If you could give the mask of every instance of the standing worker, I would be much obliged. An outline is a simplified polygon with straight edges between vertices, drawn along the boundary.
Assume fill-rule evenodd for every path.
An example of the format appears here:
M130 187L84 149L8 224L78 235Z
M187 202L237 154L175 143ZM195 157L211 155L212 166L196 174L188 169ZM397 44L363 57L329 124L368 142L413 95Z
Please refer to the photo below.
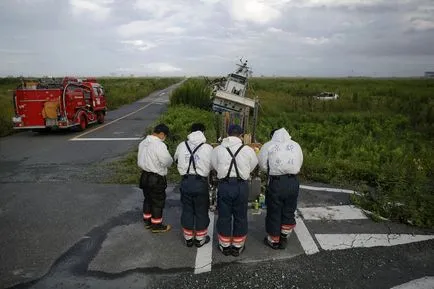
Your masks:
M268 173L268 181L266 197L267 212L266 219L266 231L268 235L264 239L264 243L274 249L282 249L286 248L288 238L296 224L295 213L299 192L299 181L297 175L300 171L303 161L303 154L300 145L291 139L291 137L284 127L273 131L271 140L263 145L259 153L259 165L260 169Z
M196 123L191 126L191 133L187 136L187 140L179 144L174 155L178 170L182 178L180 189L181 195L181 201L183 206L181 220L185 242L188 247L192 247L194 243L197 247L201 247L210 241L208 234L208 226L210 222L208 213L209 205L209 197L208 178L211 168L211 158L212 146L206 143L206 138L204 134L205 126L201 123Z
M166 177L168 168L172 165L173 160L164 142L169 133L169 128L164 124L159 124L154 129L152 135L149 135L139 144L137 164L142 170L140 181L140 187L143 191L144 196L143 207L143 217L146 229L151 229L153 233L168 232L172 226L163 224L163 209L165 205L167 182Z
M249 187L247 182L251 173L258 164L258 160L255 151L250 147L243 144L241 139L242 129L239 125L231 125L228 130L228 137L223 139L222 144L213 149L211 162L213 167L217 172L217 177L219 180L218 189L217 204L218 214L217 227L219 243L219 248L225 256L229 255L239 256L245 248L245 244L248 227L247 216Z

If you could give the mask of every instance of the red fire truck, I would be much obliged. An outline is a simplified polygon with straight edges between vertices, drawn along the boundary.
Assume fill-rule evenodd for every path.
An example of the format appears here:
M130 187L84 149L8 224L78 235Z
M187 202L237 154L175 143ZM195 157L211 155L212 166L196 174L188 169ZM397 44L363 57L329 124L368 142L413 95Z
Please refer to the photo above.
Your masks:
M98 83L95 78L79 79L71 77L56 79L52 78L48 79L41 79L37 81L31 80L23 80L21 84L17 87L13 94L15 113L13 119L14 129L18 129L38 131L45 131L53 128L57 129L76 128L79 130L85 130L91 123L103 123L107 109L105 95L103 87Z

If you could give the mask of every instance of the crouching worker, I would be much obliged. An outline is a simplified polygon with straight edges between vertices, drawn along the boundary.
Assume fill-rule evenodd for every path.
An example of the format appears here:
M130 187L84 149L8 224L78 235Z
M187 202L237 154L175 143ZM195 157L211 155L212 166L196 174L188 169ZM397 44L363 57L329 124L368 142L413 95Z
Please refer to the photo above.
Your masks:
M164 142L169 133L169 128L164 124L159 124L154 129L152 135L149 135L139 144L137 164L142 170L140 181L140 187L143 191L144 198L143 205L143 217L146 229L151 229L153 233L168 232L172 226L163 224L163 210L165 205L167 182L166 177L168 168L172 165L173 160Z
M208 213L209 205L209 195L208 178L211 168L211 158L212 146L206 143L206 138L204 134L205 126L201 123L194 123L191 128L191 133L188 135L187 140L179 144L175 153L174 158L177 163L177 167L182 179L180 189L182 206L181 224L186 244L189 248L194 245L199 248L210 241L207 230L210 222Z
M268 234L264 239L264 243L274 249L282 249L286 248L287 240L293 229L296 225L295 214L299 192L299 181L297 175L300 171L303 161L303 155L302 150L299 144L291 139L291 137L284 127L272 132L272 136L271 140L263 145L259 153L259 167L264 171L268 172L268 183L266 193L266 203L267 207L266 224L266 231Z
M223 139L222 144L213 149L211 162L213 167L217 172L218 183L217 204L218 213L217 228L219 243L219 248L224 255L228 255L239 256L245 248L245 244L248 228L247 212L248 208L248 197L249 189L247 180L249 179L250 173L254 170L258 163L257 156L252 148L243 144L241 139L242 129L239 125L231 125L228 130L228 137Z

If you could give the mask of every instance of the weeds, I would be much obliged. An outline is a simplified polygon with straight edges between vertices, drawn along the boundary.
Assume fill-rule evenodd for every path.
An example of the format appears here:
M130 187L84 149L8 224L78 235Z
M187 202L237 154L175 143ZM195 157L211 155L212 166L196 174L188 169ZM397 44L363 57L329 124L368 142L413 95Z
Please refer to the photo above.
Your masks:
M191 79L186 82L175 90L172 94L170 98L170 103L173 105L177 105L182 104L207 110L211 107L210 95L211 91L209 87L206 84L204 80L198 79Z

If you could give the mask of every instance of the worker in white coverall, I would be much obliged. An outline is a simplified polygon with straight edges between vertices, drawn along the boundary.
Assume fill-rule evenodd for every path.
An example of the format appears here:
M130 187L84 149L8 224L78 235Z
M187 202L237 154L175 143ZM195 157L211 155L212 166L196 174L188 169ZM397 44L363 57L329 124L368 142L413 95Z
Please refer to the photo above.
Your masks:
M288 238L296 225L295 214L299 192L299 181L297 175L299 173L303 163L303 155L302 150L299 144L291 139L291 137L285 128L275 130L270 141L264 144L261 148L258 156L260 169L268 173L268 181L266 193L266 203L267 207L266 224L266 231L268 235L264 239L264 243L274 249L282 249L286 248Z
M245 248L245 244L248 228L247 216L249 187L247 181L250 177L250 173L254 170L258 163L258 160L255 151L250 147L243 144L241 139L242 133L242 128L238 125L231 125L228 130L228 137L223 139L221 144L214 149L212 153L211 162L213 167L217 172L218 183L217 198L217 206L218 212L217 229L219 244L219 248L224 255L228 255L239 256Z
M182 208L181 222L185 243L189 247L195 246L200 248L211 240L208 235L208 226L210 221L208 213L209 207L209 193L208 178L211 168L211 158L212 146L206 143L206 138L204 134L205 126L201 123L196 123L191 126L191 133L187 136L187 140L178 144L174 157L177 164L178 171L182 177L180 188Z
M142 170L139 187L143 190L144 199L143 204L143 219L145 224L145 228L151 229L153 233L157 233L166 232L170 230L172 226L163 224L163 209L165 205L167 182L166 177L168 169L172 164L173 160L164 141L169 133L169 128L164 124L159 124L154 129L152 135L148 135L139 145L137 164Z

